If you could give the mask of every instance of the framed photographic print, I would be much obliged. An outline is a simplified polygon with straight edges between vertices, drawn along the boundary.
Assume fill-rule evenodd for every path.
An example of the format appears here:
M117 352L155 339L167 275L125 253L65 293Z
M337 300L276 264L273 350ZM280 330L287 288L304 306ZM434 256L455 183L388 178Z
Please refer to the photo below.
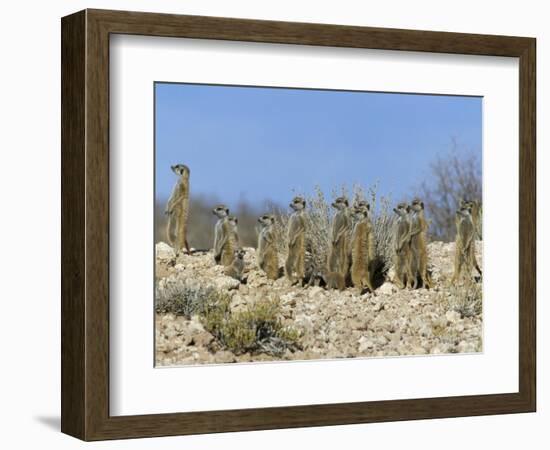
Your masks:
M536 219L535 38L529 38L96 10L87 10L62 18L62 432L87 440L158 436L526 412L536 411Z

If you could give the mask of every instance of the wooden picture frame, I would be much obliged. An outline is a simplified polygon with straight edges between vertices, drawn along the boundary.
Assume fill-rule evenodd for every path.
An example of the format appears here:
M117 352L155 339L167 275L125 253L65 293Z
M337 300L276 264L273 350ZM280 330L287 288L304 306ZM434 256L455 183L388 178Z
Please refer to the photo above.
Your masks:
M62 18L62 352L62 407L61 428L64 433L86 440L129 438L300 427L526 412L536 411L536 141L535 107L536 39L528 38L344 26L99 10L86 10ZM519 119L520 129L519 150L519 391L515 393L298 406L131 416L109 416L109 36L116 33L155 36L193 38L425 52L519 57Z

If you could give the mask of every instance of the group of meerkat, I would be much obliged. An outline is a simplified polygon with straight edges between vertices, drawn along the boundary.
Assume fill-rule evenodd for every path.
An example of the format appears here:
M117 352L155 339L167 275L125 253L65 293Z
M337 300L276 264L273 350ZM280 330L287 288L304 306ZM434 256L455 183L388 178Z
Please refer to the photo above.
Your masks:
M430 288L433 284L427 269L427 235L428 224L424 216L424 203L416 197L410 204L402 203L398 204L394 210L397 216L394 234L394 284L402 288L409 287L415 289L418 285L419 279L425 288ZM468 200L460 200L458 209L455 214L455 220L456 230L454 268L451 284L457 283L462 277L471 282L471 275L474 267L481 277L482 273L475 255L475 239L481 239L480 219L481 207L479 202Z
M428 288L432 287L432 281L429 276L428 272L427 253L427 235L428 224L424 216L424 204L420 199L416 198L410 204L400 203L393 209L397 216L394 233L394 284L401 288L410 287L408 288L417 289L419 278L422 283L423 287Z
M329 249L326 267L306 275L306 199L297 195L289 205L292 210L287 227L287 256L284 265L284 272L291 283L311 284L316 281L322 281L328 289L345 289L348 284L361 290L366 289L374 293L373 278L373 262L375 258L375 240L369 202L358 200L350 207L346 197L337 197L331 206L336 209L331 228ZM401 288L417 289L419 279L425 289L434 285L428 273L427 234L428 224L424 215L424 203L416 197L410 204L400 203L393 209L397 217L394 229L394 284ZM475 256L475 238L480 237L480 203L475 201L461 200L455 216L456 230L456 242L453 282L457 282L462 275L470 275L474 267L482 275ZM245 251L239 246L238 223L237 217L230 215L227 205L217 205L212 212L217 218L214 230L213 252L215 263L223 265L227 275L242 281L245 266L244 261ZM190 253L186 235L189 204L189 184L190 170L185 164L171 166L172 171L179 177L166 206L165 213L168 217L166 233L169 242L178 252L184 248ZM278 237L275 230L275 215L265 214L258 218L260 227L257 248L257 264L269 279L276 280L280 275L278 256Z

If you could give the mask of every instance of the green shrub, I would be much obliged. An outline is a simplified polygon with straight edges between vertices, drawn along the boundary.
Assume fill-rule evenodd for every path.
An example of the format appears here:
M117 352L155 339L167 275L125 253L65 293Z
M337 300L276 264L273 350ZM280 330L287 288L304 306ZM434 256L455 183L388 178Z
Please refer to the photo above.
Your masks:
M230 308L230 299L226 297L216 302L211 302L206 305L202 319L204 327L211 332L221 345L236 354L251 353L264 353L277 356L281 356L287 349L293 350L297 348L298 332L292 328L283 326L280 317L280 308L278 299L263 300L250 305L244 311L232 312Z

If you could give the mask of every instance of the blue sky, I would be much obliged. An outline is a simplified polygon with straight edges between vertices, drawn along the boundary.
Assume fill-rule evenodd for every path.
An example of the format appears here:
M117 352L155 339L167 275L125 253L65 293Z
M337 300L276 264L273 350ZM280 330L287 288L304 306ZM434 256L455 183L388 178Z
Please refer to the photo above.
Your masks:
M268 199L286 206L294 190L308 194L318 184L326 193L341 185L359 183L367 187L377 182L380 193L398 199L426 177L428 164L438 155L448 152L454 138L457 151L482 154L482 98L472 97L312 90L156 83L156 196L162 201L169 195L176 179L169 166L176 163L185 163L191 168L191 195L202 194L215 197L230 206L242 199L258 204Z

